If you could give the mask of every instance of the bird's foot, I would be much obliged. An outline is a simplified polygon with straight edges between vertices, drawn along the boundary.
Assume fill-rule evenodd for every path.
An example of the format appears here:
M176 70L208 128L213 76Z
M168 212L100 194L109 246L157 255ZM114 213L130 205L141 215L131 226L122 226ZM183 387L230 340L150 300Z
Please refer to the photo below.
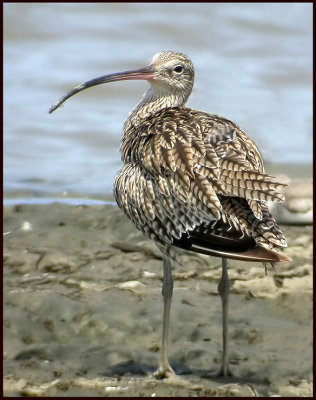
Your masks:
M232 372L228 364L226 365L222 365L219 370L219 371L214 374L214 377L225 377L230 376L234 377L235 376Z
M157 370L153 373L153 377L159 380L176 376L175 372L173 370L169 364L165 365L160 365Z

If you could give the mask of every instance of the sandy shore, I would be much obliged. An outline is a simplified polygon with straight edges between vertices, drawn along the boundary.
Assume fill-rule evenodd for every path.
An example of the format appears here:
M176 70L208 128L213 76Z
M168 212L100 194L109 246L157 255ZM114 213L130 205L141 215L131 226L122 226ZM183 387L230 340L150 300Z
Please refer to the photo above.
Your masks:
M157 381L150 376L158 364L161 336L162 306L161 288L162 282L161 255L154 245L139 233L116 206L71 206L57 203L46 205L4 207L4 232L11 232L4 236L4 396L273 396L312 396L312 226L282 226L290 246L285 253L293 258L293 262L278 265L275 272L269 270L266 277L261 264L229 261L230 276L233 283L230 304L230 359L235 378L215 379L209 375L219 367L221 352L221 307L216 285L221 271L221 259L187 254L183 255L183 267L175 266L169 354L171 364L179 375L174 379Z

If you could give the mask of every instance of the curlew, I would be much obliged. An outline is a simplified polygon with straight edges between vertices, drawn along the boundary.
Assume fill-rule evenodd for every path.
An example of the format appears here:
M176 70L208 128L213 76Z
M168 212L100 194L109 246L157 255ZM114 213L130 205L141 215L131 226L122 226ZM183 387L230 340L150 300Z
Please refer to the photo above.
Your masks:
M51 107L50 114L71 96L90 87L110 82L126 80L147 80L151 85L125 121L121 146L123 166L118 172L113 185L115 198L119 206L140 231L154 241L163 254L163 279L162 294L164 299L162 345L159 366L154 375L158 378L167 377L174 373L169 363L167 353L169 320L173 285L171 264L177 260L179 248L222 258L222 274L218 284L218 291L221 297L223 318L222 341L223 347L221 365L218 375L231 375L228 357L228 303L230 283L227 268L227 259L234 259L273 264L291 259L277 251L287 246L285 238L268 208L267 201L281 202L285 199L279 191L287 185L274 181L272 176L265 173L262 157L255 143L234 123L222 117L186 107L194 82L194 68L191 60L181 53L170 51L163 51L155 55L149 65L139 69L105 75L76 86Z

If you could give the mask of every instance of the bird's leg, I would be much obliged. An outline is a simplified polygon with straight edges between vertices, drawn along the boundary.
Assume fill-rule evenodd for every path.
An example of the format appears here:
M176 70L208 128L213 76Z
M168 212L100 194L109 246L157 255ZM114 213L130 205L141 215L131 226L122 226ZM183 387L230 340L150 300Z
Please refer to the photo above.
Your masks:
M162 346L161 351L161 357L158 369L155 371L154 376L158 379L166 378L174 374L174 372L169 364L168 359L167 351L168 343L168 335L170 315L170 311L171 303L173 288L173 281L171 269L170 260L168 256L164 255L163 260L163 267L164 271L163 278L162 294L164 299L163 322Z
M221 297L222 307L223 329L222 333L223 341L222 364L220 369L217 376L225 376L232 375L229 367L228 354L228 303L230 286L230 282L228 274L227 265L227 259L222 257L222 274L220 280L218 284L218 291Z

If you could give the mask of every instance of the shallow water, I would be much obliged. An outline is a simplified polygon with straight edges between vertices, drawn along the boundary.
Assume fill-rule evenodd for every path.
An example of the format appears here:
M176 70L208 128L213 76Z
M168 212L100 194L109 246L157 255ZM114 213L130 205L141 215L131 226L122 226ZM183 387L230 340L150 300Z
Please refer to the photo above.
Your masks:
M104 74L138 67L148 63L155 52L168 49L182 51L193 60L196 71L196 83L189 105L195 108L215 113L233 120L257 142L266 161L275 163L281 172L300 165L311 174L312 150L312 4L300 3L233 3L144 3L5 3L4 8L4 186L5 196L16 194L44 196L59 195L63 193L83 193L90 196L110 196L114 175L120 164L119 146L123 121L147 86L146 82L124 82L88 90L72 99L53 115L48 115L48 108L68 90L79 83Z

